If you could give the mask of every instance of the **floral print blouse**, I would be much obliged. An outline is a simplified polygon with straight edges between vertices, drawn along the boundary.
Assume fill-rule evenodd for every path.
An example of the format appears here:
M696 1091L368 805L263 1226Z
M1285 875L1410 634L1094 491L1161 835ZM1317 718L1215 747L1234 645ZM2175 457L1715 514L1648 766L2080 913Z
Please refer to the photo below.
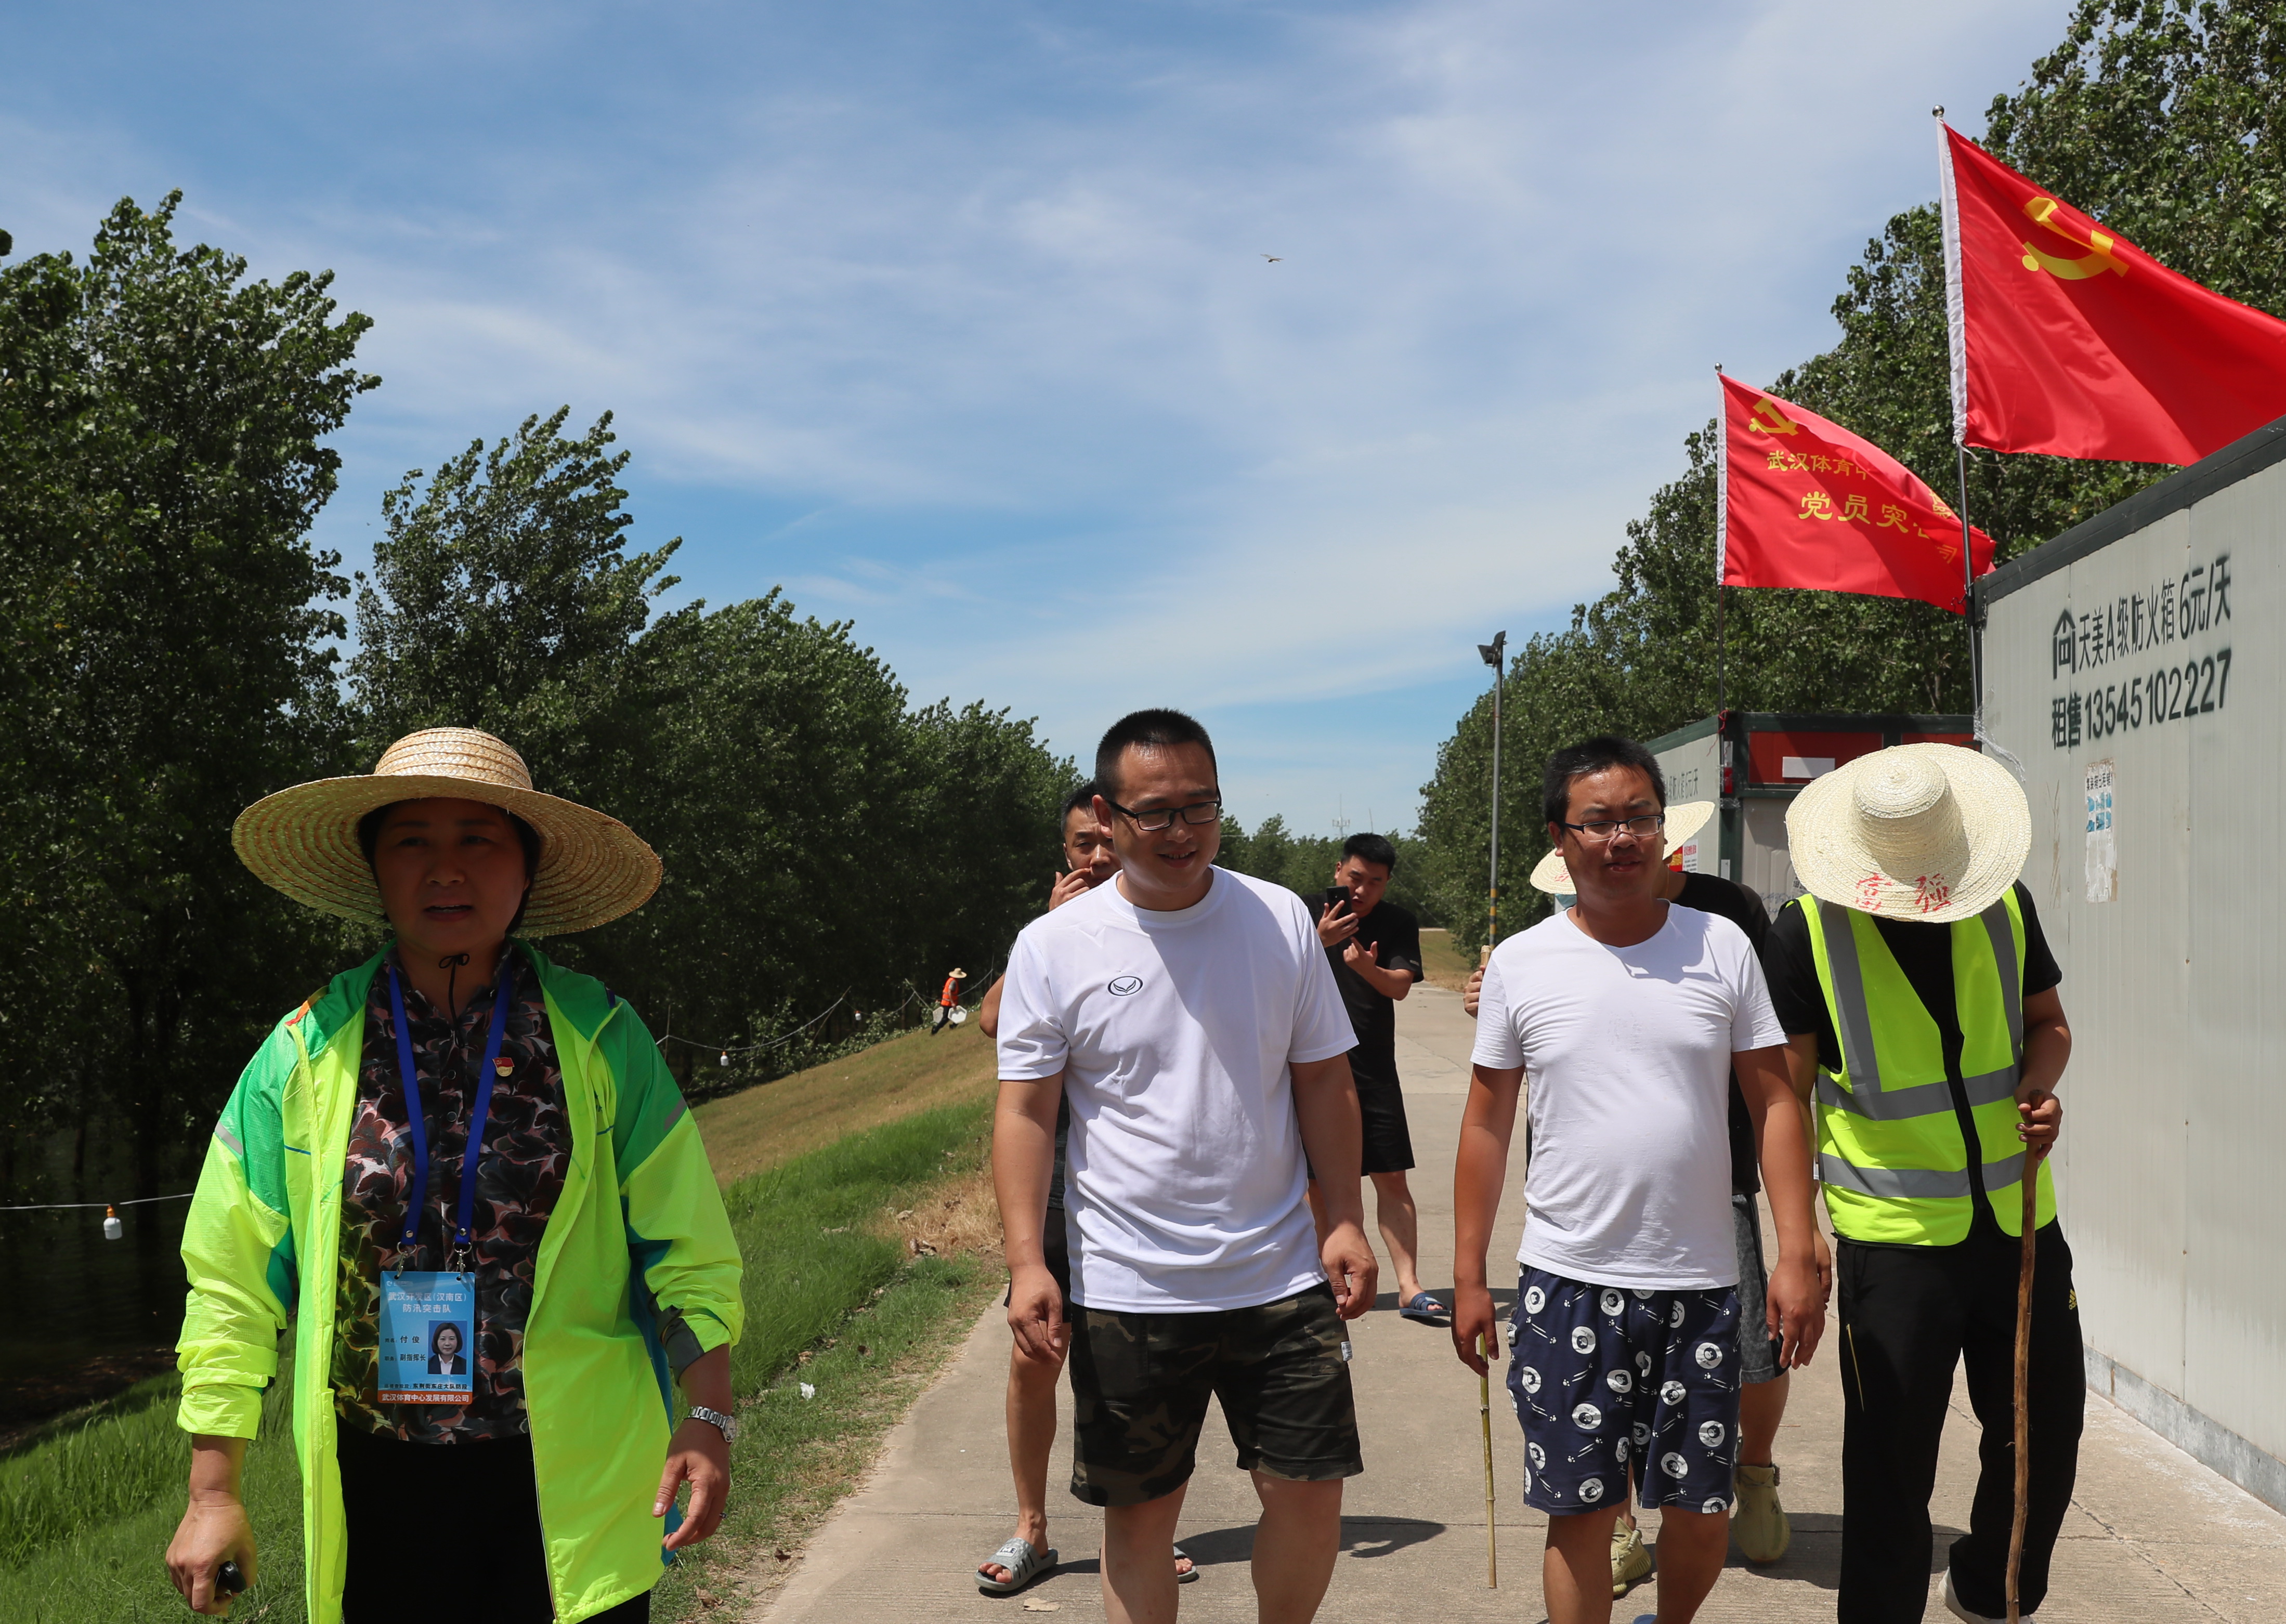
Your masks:
M510 1005L484 1136L470 1234L477 1305L471 1400L466 1407L378 1401L378 1327L382 1270L397 1265L413 1161L388 973L375 974L367 1006L358 1090L344 1170L332 1384L342 1424L409 1441L447 1444L526 1434L521 1360L540 1243L549 1215L562 1190L572 1147L560 1067L537 974L512 942L503 950L510 983ZM493 1008L493 981L464 966L458 1019L449 1019L404 978L403 989L430 1151L429 1185L409 1269L442 1270L457 1211L475 1074L483 1062Z

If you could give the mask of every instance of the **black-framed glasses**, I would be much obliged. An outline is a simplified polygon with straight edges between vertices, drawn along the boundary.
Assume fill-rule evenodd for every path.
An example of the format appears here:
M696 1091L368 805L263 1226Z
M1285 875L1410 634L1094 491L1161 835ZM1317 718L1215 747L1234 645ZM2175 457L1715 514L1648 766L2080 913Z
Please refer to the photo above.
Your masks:
M1186 825L1204 826L1219 822L1222 804L1218 797L1176 808L1155 808L1139 812L1123 806L1106 796L1106 801L1114 810L1129 818L1139 832L1158 832L1171 828L1178 816Z
M1637 839L1647 839L1659 832L1664 825L1664 811L1657 814L1646 815L1623 819L1603 819L1576 824L1561 822L1559 826L1575 831L1584 838L1600 843L1607 843L1615 839L1621 831Z

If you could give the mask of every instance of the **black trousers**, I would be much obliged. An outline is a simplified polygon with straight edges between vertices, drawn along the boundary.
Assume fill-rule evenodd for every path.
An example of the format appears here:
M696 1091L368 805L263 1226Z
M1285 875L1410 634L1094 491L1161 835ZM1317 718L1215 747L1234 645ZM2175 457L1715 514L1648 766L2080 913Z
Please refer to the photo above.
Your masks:
M522 1439L445 1445L409 1443L342 1426L337 1444L348 1539L343 1624L397 1624L409 1617L440 1624L551 1624L556 1617L548 1585L530 1440ZM648 1592L594 1616L588 1624L646 1624L650 1612Z
M1843 1538L1838 1614L1841 1624L1919 1624L1927 1596L1933 1530L1928 1510L1955 1364L1965 1363L1970 1404L1982 1427L1980 1477L1967 1534L1953 1543L1948 1557L1960 1602L1974 1612L2001 1618L2014 1500L2013 1367L2019 1243L1996 1232L1947 1248L1885 1248L1841 1242L1836 1257L1845 1402ZM2038 1232L2029 1374L2030 1425L2029 1515L2020 1577L2020 1607L2029 1614L2046 1596L2052 1552L2072 1495L2086 1384L2070 1251L2056 1223Z

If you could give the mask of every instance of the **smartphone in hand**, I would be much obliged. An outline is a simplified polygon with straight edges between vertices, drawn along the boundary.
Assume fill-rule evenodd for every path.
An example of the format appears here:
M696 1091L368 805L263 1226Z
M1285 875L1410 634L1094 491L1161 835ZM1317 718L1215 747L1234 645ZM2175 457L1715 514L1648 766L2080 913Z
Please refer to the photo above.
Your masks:
M1350 901L1350 892L1346 887L1334 886L1327 887L1324 898L1325 906L1337 914L1349 911Z

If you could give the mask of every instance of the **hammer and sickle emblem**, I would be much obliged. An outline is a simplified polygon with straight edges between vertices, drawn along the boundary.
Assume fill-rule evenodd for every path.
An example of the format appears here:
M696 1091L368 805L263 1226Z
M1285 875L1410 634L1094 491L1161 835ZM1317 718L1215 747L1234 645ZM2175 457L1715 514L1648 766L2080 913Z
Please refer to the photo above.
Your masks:
M2077 247L2090 250L2084 258L2069 258L2048 255L2025 241L2022 264L2028 271L2045 271L2061 280L2076 280L2095 277L2108 270L2124 277L2128 267L2115 253L2116 239L2101 231L2091 228L2089 240L2083 243L2053 218L2059 205L2054 199L2037 195L2023 203L2023 210L2033 222Z
M1793 435L1799 431L1799 425L1786 418L1775 401L1766 397L1758 400L1753 409L1753 417L1746 426L1749 430L1771 434Z

